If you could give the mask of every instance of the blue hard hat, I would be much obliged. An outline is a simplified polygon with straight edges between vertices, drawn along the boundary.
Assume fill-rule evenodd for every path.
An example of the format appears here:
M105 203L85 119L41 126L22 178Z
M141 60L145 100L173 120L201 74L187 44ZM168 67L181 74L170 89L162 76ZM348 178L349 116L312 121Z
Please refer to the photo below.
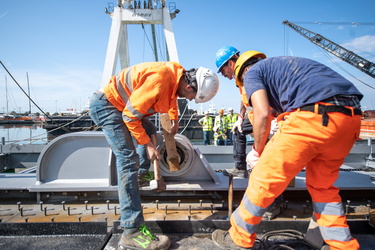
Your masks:
M218 68L218 73L219 73L221 68L233 55L241 53L237 50L237 49L231 46L226 46L224 47L223 47L216 52L216 65Z

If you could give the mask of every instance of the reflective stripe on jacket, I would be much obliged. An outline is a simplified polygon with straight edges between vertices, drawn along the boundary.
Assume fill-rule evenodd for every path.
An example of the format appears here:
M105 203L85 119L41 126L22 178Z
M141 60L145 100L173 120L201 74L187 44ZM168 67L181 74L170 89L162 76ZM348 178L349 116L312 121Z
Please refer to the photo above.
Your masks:
M238 115L236 114L230 115L230 114L226 116L227 122L227 124L228 130L233 128L234 123L237 121L238 117Z
M178 120L177 99L177 90L179 81L183 73L184 69L180 64L173 62L150 62L143 63L124 69L116 75L112 77L110 81L104 88L104 92L108 100L119 110L123 113L123 120L131 133L137 141L139 145L147 144L150 140L142 126L141 122L141 118L145 116L149 116L155 113L168 113L171 120Z
M241 97L242 102L245 107L249 107L250 106L247 95L246 96L246 92L244 86L241 87L240 85L239 90Z

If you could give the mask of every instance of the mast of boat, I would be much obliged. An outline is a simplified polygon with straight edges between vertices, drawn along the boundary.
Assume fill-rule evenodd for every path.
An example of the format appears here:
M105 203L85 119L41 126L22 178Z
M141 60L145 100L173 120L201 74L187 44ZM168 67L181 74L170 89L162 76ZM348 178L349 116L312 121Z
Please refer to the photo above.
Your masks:
M5 86L6 92L5 90L6 94L6 115L9 115L9 106L8 93L7 82L7 78L5 74Z
M29 110L28 114L31 115L31 106L30 93L29 78L28 74L26 71L27 79L28 93L29 99L28 97L29 101Z

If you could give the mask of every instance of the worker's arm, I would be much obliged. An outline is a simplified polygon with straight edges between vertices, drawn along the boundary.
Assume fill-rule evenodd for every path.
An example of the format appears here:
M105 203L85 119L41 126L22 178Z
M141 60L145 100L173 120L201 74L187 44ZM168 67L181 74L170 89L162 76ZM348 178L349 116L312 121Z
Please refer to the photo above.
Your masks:
M253 113L254 119L253 119L254 143L254 148L260 155L264 148L269 135L272 118L270 112L270 108L266 91L267 90L261 89L256 91L252 94L250 98L253 109Z
M148 156L151 162L153 162L155 159L160 160L160 154L156 147L156 146L151 140L146 144L146 148L147 150Z

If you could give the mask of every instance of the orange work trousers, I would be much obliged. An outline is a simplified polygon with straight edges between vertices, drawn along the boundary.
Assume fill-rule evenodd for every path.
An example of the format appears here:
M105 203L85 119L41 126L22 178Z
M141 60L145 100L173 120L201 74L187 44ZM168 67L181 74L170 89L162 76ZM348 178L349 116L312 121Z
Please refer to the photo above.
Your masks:
M350 116L337 112L328 113L329 121L327 126L322 126L322 115L307 111L296 111L288 113L283 113L278 118L278 131L267 144L256 166L250 176L248 186L239 207L234 212L231 217L231 227L229 231L231 238L237 245L247 248L252 247L256 238L256 229L261 220L266 208L284 191L290 182L302 169L306 166L306 186L312 198L314 212L314 216L319 226L325 241L333 249L359 249L359 243L351 236L338 188L333 185L338 177L339 169L360 134L361 115Z

